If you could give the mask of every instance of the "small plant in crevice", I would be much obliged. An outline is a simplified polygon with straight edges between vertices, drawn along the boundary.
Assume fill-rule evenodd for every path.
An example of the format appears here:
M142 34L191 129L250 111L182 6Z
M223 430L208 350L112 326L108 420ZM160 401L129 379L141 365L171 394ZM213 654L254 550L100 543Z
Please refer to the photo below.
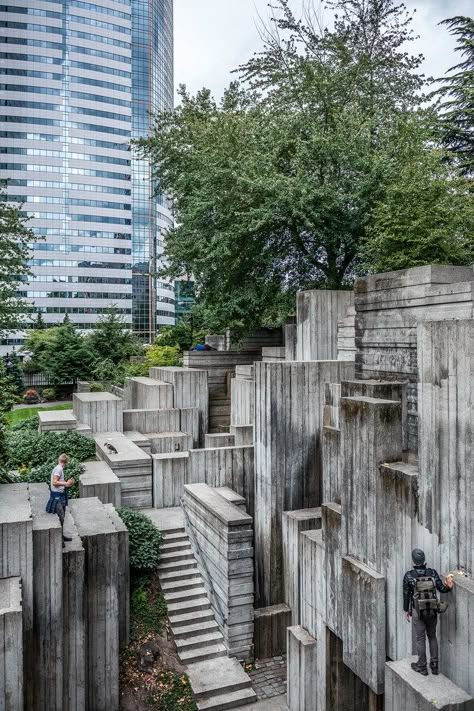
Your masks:
M158 694L153 694L148 700L149 702L156 711L175 711L179 709L182 711L197 711L197 706L195 701L193 695L188 676L185 674L178 674L172 671L163 671L158 675L157 682Z
M152 589L147 579L142 579L132 585L130 601L130 635L132 641L137 641L151 633L158 634L162 632L167 613L167 606L162 594L158 591Z

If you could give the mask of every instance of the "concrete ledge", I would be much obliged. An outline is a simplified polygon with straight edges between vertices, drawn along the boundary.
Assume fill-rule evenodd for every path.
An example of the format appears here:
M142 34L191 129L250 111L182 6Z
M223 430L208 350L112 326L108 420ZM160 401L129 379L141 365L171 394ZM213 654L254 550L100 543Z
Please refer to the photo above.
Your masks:
M121 486L120 481L105 461L95 461L93 462L86 462L84 465L85 469L84 473L80 476L79 484L80 498L98 497L103 504L112 504L118 508L121 506Z
M301 625L287 628L288 665L287 670L287 699L289 711L316 711L319 707L315 685L315 681L317 677L317 650L316 641Z
M249 446L253 445L254 441L254 429L253 425L230 425L230 432L234 437L234 442L235 446Z
M474 700L470 695L441 674L436 677L431 675L424 677L411 669L411 662L416 661L416 656L398 661L385 663L385 711L432 711L436 710L447 711L474 711Z
M153 454L163 454L183 452L187 452L193 448L193 439L192 434L189 434L178 431L168 431L170 432L152 433L147 433L147 436L150 442L151 452Z
M94 432L123 432L123 400L114 395L106 392L100 392L98 393L75 393L73 396L73 411L78 421L90 426Z
M233 434L223 433L215 433L213 434L206 434L205 437L204 447L207 449L209 448L230 447L235 446L235 438Z
M23 659L21 585L21 579L17 576L7 578L0 578L0 708L4 711L23 711Z
M39 425L39 432L54 431L60 431L75 430L77 427L77 419L71 410L59 410L55 411L38 411Z
M283 569L285 602L292 610L292 624L298 624L300 620L300 593L302 544L300 534L304 531L313 530L321 528L321 508L314 508L283 512L282 513Z
M124 430L129 431L137 431L144 434L151 432L161 432L180 431L180 409L165 409L161 410L155 409L128 409L123 411L123 420Z
M236 506L242 508L245 512L246 506L246 502L245 498L241 496L228 487L219 487L214 490L226 500Z
M135 431L124 431L124 435L137 446L141 448L146 454L151 455L151 445L149 440L147 436L141 432Z
M121 484L121 505L133 508L150 508L152 504L152 461L150 456L121 433L110 432L95 435L96 451L98 458L106 462L119 479ZM118 452L113 453L106 447L106 443L111 444Z
M162 381L146 377L135 377L127 379L124 390L124 399L129 405L131 409L147 409L151 408L158 409L169 409L174 407L173 385Z
M280 655L285 653L287 644L286 631L291 624L291 610L285 603L264 608L256 609L254 621L255 629L255 658L266 658Z

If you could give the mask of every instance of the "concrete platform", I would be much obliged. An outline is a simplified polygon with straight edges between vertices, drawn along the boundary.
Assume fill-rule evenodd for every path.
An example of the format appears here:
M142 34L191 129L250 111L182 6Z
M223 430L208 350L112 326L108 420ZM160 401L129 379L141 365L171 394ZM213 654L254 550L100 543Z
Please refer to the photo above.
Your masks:
M130 409L145 409L149 408L160 409L166 409L173 408L174 404L174 399L173 386L169 383L156 379L145 377L135 377L127 380L125 384L125 400L129 405Z
M145 433L150 442L151 450L151 454L163 454L183 452L187 452L193 448L193 439L192 434L188 434L180 431L168 431L170 432L149 433Z
M39 425L39 432L54 431L60 431L75 430L77 427L77 419L72 410L59 410L55 411L38 411Z
M152 458L120 432L103 432L94 436L96 444L96 453L98 458L106 462L119 479L121 483L121 505L133 508L152 507ZM112 453L106 446L107 442L116 449L118 453Z
M256 696L251 687L251 680L237 660L225 657L203 661L189 665L187 671L192 689L194 693L199 711L206 709L217 709L234 708L238 705L240 696L242 705L252 700L256 700ZM235 701L231 706L229 701Z
M410 666L412 662L417 661L417 657L411 657L399 661L385 663L385 711L432 711L436 710L449 711L474 711L474 699L467 693L441 674L436 677L432 675L425 677L413 671Z
M94 432L110 432L112 431L123 432L123 400L120 398L108 392L100 392L98 393L74 393L73 398L73 412L79 422L83 423L90 426Z
M136 431L125 431L124 435L140 448L147 454L151 455L151 446L150 441L146 435L140 432Z
M79 484L80 498L98 497L103 504L112 504L118 509L121 505L121 484L119 479L105 461L94 461L84 463L85 472L80 476Z
M158 509L146 508L142 508L141 512L149 517L157 528L164 533L178 529L184 529L184 514L182 508L178 507Z

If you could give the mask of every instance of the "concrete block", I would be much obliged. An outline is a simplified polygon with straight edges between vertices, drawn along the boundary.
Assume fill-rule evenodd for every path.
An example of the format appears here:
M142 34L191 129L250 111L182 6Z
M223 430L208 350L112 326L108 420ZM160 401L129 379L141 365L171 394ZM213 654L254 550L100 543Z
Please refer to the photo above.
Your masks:
M287 634L288 662L287 671L287 698L289 711L316 711L320 708L313 684L317 674L317 649L316 640L308 634L306 630L300 626L288 627Z
M21 579L17 577L0 578L0 710L5 711L23 711L24 706L23 689L23 641L21 591Z
M182 497L184 494L184 487L188 480L188 464L189 452L175 452L166 454L156 454L152 455L153 467L153 504L154 508L163 508L180 506Z
M226 335L209 335L205 337L205 344L218 351L222 351L226 350Z
M255 384L253 372L253 365L252 372L251 378L245 375L245 377L237 376L231 380L231 425L250 425L254 423L255 415Z
M80 434L86 437L91 438L93 437L93 432L92 428L88 425L80 422L77 423L76 431Z
M241 446L248 446L254 444L254 430L253 425L230 425L230 434L234 436L234 445L238 447Z
M123 648L127 646L129 642L130 618L130 577L129 554L129 534L126 526L112 504L106 504L104 508L111 519L118 534L119 542L118 589L119 619L119 631L120 647Z
M388 662L385 666L386 683L385 698L385 711L408 711L412 709L418 711L474 711L474 699L467 693L441 674L435 678L431 675L424 677L412 670L410 665L412 661L416 661L416 656L392 662Z
M95 499L77 499L70 502L71 513L85 549L87 630L87 708L97 711L119 711L119 565L120 561L119 548L119 535L114 524L99 500Z
M177 431L175 432L149 433L147 435L150 442L151 450L151 454L166 454L171 453L186 452L193 448L193 440L192 435L182 432Z
M342 574L343 618L342 623L343 661L376 695L384 692L384 665L386 657L385 630L385 579L379 573L353 558L342 557Z
M286 358L286 348L283 346L275 346L271 347L262 347L262 361L266 361L285 360Z
M49 490L47 484L30 484L29 489L33 527L33 635L34 645L32 659L32 667L28 672L28 687L31 683L34 689L32 710L39 711L46 709L53 711L63 711L63 644L62 529L58 516L49 514L45 510L49 495Z
M137 431L124 431L124 435L133 442L137 446L141 448L146 454L151 455L151 446L150 441L146 435Z
M326 587L326 614L324 619L326 624L338 637L343 638L343 609L342 572L342 550L341 527L341 506L333 503L326 503L321 506L322 522L322 530L325 549L325 572L324 579Z
M300 534L304 531L319 529L321 525L321 508L313 508L287 512L283 512L282 517L283 566L285 602L292 610L292 624L297 625L300 620L300 591L301 569L301 555L302 555Z
M137 431L144 434L151 432L171 432L181 431L180 414L180 410L176 409L156 410L158 409L128 409L123 412L124 431Z
M85 498L98 497L103 504L112 504L118 508L121 506L121 484L119 479L105 461L93 461L84 463L84 473L80 476L79 485L80 498Z
M214 490L225 499L236 506L241 508L246 512L246 502L245 498L241 496L229 488L227 487L218 487Z
M39 432L54 431L60 431L75 430L77 427L77 419L71 410L60 410L56 411L38 411L39 425Z
M86 572L84 548L70 512L66 511L64 527L65 535L71 538L70 542L65 543L62 553L62 563L63 577L62 581L63 597L63 702L68 711L86 711L86 676L87 630L86 585L85 578Z
M285 346L285 360L290 361L297 360L297 327L296 323L292 324L286 324L284 328Z
M321 630L326 620L326 603L327 587L325 577L325 558L326 552L322 536L322 529L301 532L300 536L301 544L301 570L300 593L300 614L302 626L316 639L322 639Z
M106 392L99 392L97 393L77 393L73 394L73 412L78 421L91 427L94 432L123 432L123 401L116 396Z
M166 383L157 379L145 377L135 377L126 379L124 398L128 405L128 409L172 409L174 405L173 387L170 383Z
M474 657L474 580L456 574L454 578L455 583L452 593L442 597L449 605L448 610L440 618L440 648L441 672L455 683L474 697L474 665L472 661Z
M338 354L337 348L338 328L338 323L346 317L347 309L354 304L354 295L351 291L320 290L302 291L297 294L297 345L296 360L301 361L337 360Z
M180 409L189 408L197 408L199 411L199 442L202 446L204 442L204 436L208 429L208 411L209 407L208 396L208 375L207 370L198 368L176 368L172 367L156 368L150 369L150 377L169 383L173 386L174 392L174 406ZM221 355L219 352L211 352L212 354ZM172 429L169 431L176 431Z
M179 431L192 435L193 443L193 448L198 448L200 443L200 409L196 407L194 408L182 408L179 410L180 416L179 420L180 422Z
M225 433L215 433L213 434L206 434L204 447L207 449L212 448L227 447L231 447L235 446L235 438L233 434Z
M291 625L291 610L285 603L264 608L259 608L255 610L255 658L268 658L274 656L278 656L286 653L286 647L287 643L286 632L287 628Z
M100 433L95 436L97 457L107 463L120 481L121 487L121 505L133 508L152 508L152 458L121 433ZM106 443L110 444L116 449L117 453L113 453L106 447Z
M259 503L255 511L256 566L257 593L259 605L279 604L284 598L282 567L281 512L315 507L321 504L322 478L322 445L321 438L325 383L349 379L354 370L353 364L347 362L321 361L317 362L290 362L256 363L255 478L255 496Z

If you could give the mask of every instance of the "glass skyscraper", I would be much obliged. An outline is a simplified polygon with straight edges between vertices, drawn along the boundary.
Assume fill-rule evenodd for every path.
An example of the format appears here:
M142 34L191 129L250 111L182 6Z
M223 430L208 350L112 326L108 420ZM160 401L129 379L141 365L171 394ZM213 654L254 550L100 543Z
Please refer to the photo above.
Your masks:
M0 5L0 179L8 179L8 200L24 202L23 211L30 219L29 225L42 239L33 245L31 256L32 276L20 292L40 310L47 325L62 321L66 312L78 328L91 329L110 305L115 304L134 331L146 341L153 340L157 325L174 323L174 287L157 277L165 230L173 223L165 198L159 196L148 162L136 158L129 141L148 134L153 112L173 106L173 0L14 0L14 5ZM4 346L19 345L22 334L10 334Z

